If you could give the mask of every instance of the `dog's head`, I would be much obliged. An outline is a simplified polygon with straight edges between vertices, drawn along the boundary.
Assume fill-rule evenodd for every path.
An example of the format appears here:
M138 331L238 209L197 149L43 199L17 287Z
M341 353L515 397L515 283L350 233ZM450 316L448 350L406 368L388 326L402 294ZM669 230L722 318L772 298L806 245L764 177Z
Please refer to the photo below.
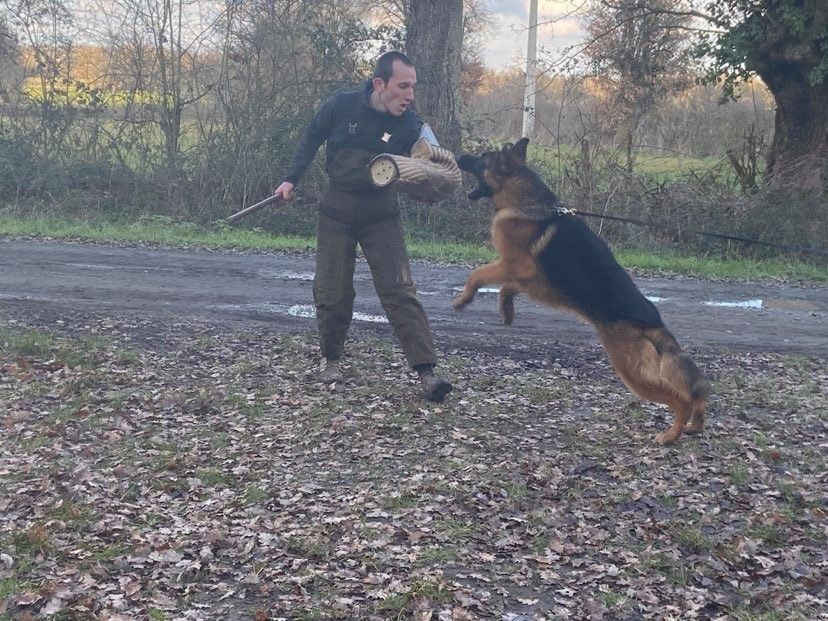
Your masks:
M456 160L460 169L475 176L479 186L467 195L470 200L477 200L484 197L494 197L504 186L505 181L526 168L526 155L529 138L522 138L514 145L508 144L498 151L485 152L479 156L463 154Z

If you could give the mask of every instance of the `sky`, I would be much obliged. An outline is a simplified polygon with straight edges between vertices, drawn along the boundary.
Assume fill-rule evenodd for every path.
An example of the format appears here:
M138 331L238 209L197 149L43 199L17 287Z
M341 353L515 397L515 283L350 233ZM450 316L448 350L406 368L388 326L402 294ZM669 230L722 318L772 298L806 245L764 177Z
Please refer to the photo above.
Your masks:
M484 63L491 68L498 69L513 67L524 68L527 49L530 0L486 0L491 17L491 27L485 38L486 42L483 47L482 56ZM542 54L541 48L551 53L580 41L582 37L582 32L576 17L567 17L568 13L584 3L578 0L538 0L538 55Z

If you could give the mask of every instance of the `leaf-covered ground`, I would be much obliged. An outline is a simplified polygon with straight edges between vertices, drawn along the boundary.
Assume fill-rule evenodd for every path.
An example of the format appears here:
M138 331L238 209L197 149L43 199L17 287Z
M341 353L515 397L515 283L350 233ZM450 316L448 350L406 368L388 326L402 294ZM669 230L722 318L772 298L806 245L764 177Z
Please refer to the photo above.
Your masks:
M523 619L827 619L826 468L828 393L827 360L770 353L693 351L715 389L707 433L663 449L651 441L671 420L665 407L636 402L611 372L597 343L516 353L501 342L502 354L450 351L444 367L457 386L444 405L424 403L391 338L358 334L350 341L345 383L329 387L315 382L316 349L313 334L276 334L263 329L230 330L223 326L78 315L22 320L0 311L0 619L406 619L426 620Z

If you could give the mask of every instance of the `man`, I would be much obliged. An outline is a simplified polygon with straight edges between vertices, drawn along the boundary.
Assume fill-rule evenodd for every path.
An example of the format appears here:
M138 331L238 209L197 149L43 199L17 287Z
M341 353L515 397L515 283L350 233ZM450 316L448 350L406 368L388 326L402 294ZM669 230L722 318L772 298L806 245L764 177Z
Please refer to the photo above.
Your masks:
M362 90L337 94L323 105L311 122L297 150L286 178L273 193L288 201L293 198L295 187L323 142L327 143L327 168L330 184L319 208L316 267L313 290L323 363L319 379L326 382L342 380L342 374L339 366L352 316L355 293L353 283L357 243L361 247L371 270L376 291L409 363L419 375L425 398L440 402L452 389L452 383L434 372L436 360L432 336L425 312L415 294L403 232L397 195L391 187L377 189L372 185L367 165L379 153L406 155L420 136L423 124L411 108L417 73L410 60L400 52L387 52L378 60L372 77Z

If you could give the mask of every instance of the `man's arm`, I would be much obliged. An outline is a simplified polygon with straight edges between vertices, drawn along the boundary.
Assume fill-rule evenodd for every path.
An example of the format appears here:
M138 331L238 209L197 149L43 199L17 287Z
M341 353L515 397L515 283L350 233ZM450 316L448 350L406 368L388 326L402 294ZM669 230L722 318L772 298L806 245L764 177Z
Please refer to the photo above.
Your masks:
M281 195L284 200L292 200L294 188L313 160L321 144L329 138L334 126L334 113L336 102L335 96L324 104L311 121L305 132L295 153L285 180L274 190L274 195Z

